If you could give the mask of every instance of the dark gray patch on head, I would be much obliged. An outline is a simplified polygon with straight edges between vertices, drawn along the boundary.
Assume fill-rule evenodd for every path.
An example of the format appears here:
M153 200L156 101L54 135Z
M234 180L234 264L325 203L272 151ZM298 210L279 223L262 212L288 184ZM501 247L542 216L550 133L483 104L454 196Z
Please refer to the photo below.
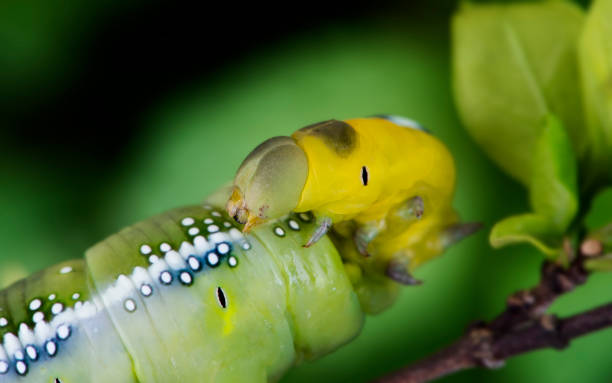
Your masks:
M353 127L343 121L332 120L325 121L310 125L309 125L299 130L302 132L311 135L317 136L322 138L324 142L340 156L346 156L350 154L357 145L357 134Z

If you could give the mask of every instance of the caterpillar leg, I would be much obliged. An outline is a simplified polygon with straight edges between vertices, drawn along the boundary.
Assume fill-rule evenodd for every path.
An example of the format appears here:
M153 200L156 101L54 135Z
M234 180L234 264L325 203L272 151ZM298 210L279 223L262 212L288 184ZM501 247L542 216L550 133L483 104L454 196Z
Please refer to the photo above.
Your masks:
M478 222L470 222L468 223L457 223L450 226L445 229L441 232L441 238L440 238L443 248L447 248L479 230L482 226L482 224Z
M409 221L419 219L423 216L424 212L424 201L422 197L418 196L414 196L406 201L403 205L399 207L396 213L399 216Z
M332 219L329 217L322 217L321 219L317 218L318 227L307 242L303 247L307 248L313 245L319 240L328 232L332 225Z
M382 220L361 225L354 233L354 241L359 253L365 256L369 256L368 250L367 250L369 243L373 241L379 234L385 230L386 222ZM416 196L410 198L400 205L394 213L402 220L401 227L411 224L414 220L420 220L424 213L424 201L422 197Z
M373 241L384 229L385 224L384 220L383 220L361 225L355 230L353 237L354 242L357 249L360 254L364 256L369 256L368 250L367 250L369 243Z
M386 275L393 280L401 284L406 285L418 285L422 284L422 281L415 278L410 274L408 264L403 260L407 258L402 255L398 257L391 260L387 266L386 271Z

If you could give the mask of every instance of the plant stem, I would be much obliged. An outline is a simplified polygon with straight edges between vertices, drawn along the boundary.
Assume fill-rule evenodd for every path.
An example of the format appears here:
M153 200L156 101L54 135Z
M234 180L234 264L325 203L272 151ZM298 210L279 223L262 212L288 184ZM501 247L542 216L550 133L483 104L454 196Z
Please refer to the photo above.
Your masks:
M585 258L584 254L579 253L567 268L549 261L542 265L540 282L533 288L517 292L508 298L506 309L489 323L481 322L470 327L466 334L449 346L426 358L375 381L379 383L423 383L462 370L476 367L497 368L502 366L507 358L533 350L545 348L561 349L566 347L572 339L607 327L612 325L612 303L560 320L556 316L545 314L550 305L560 296L586 282L588 273L583 266Z

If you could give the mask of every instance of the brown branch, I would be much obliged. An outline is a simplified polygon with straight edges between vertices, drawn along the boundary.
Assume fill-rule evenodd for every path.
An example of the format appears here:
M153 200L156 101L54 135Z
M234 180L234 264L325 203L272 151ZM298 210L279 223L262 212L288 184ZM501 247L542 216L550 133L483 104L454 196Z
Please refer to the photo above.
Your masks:
M543 316L541 321L533 321L523 328L507 333L495 339L487 328L473 329L452 345L425 359L376 381L380 383L416 383L427 382L458 371L479 366L494 368L503 366L503 361L510 357L530 351L543 348L552 348L561 349L566 347L572 339L604 328L612 325L612 304L608 304L592 310L557 321L554 316Z
M587 281L588 273L583 266L585 258L592 256L581 251L571 264L566 268L552 262L546 262L542 265L540 282L534 288L517 292L508 298L506 310L488 323L479 323L471 326L467 333L454 343L438 352L422 360L375 381L379 383L423 383L462 370L475 367L497 368L502 366L507 358L530 351L543 348L552 348L561 349L566 347L572 339L604 328L612 325L612 303L563 319L558 319L554 316L545 314L547 309L559 296L572 290ZM568 249L570 255L574 252Z

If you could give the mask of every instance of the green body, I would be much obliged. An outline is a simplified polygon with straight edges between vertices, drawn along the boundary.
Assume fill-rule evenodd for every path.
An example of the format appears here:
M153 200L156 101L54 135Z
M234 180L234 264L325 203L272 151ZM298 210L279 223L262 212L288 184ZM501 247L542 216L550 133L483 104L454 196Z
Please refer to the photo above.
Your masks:
M261 226L245 237L221 208L204 205L175 209L129 227L99 243L87 251L85 258L52 267L15 284L0 293L0 382L153 382L276 382L292 365L326 354L355 337L362 326L364 314L339 254L329 239L325 237L309 249L303 247L314 229L314 219L307 215L295 215ZM3 374L3 360L9 365Z

